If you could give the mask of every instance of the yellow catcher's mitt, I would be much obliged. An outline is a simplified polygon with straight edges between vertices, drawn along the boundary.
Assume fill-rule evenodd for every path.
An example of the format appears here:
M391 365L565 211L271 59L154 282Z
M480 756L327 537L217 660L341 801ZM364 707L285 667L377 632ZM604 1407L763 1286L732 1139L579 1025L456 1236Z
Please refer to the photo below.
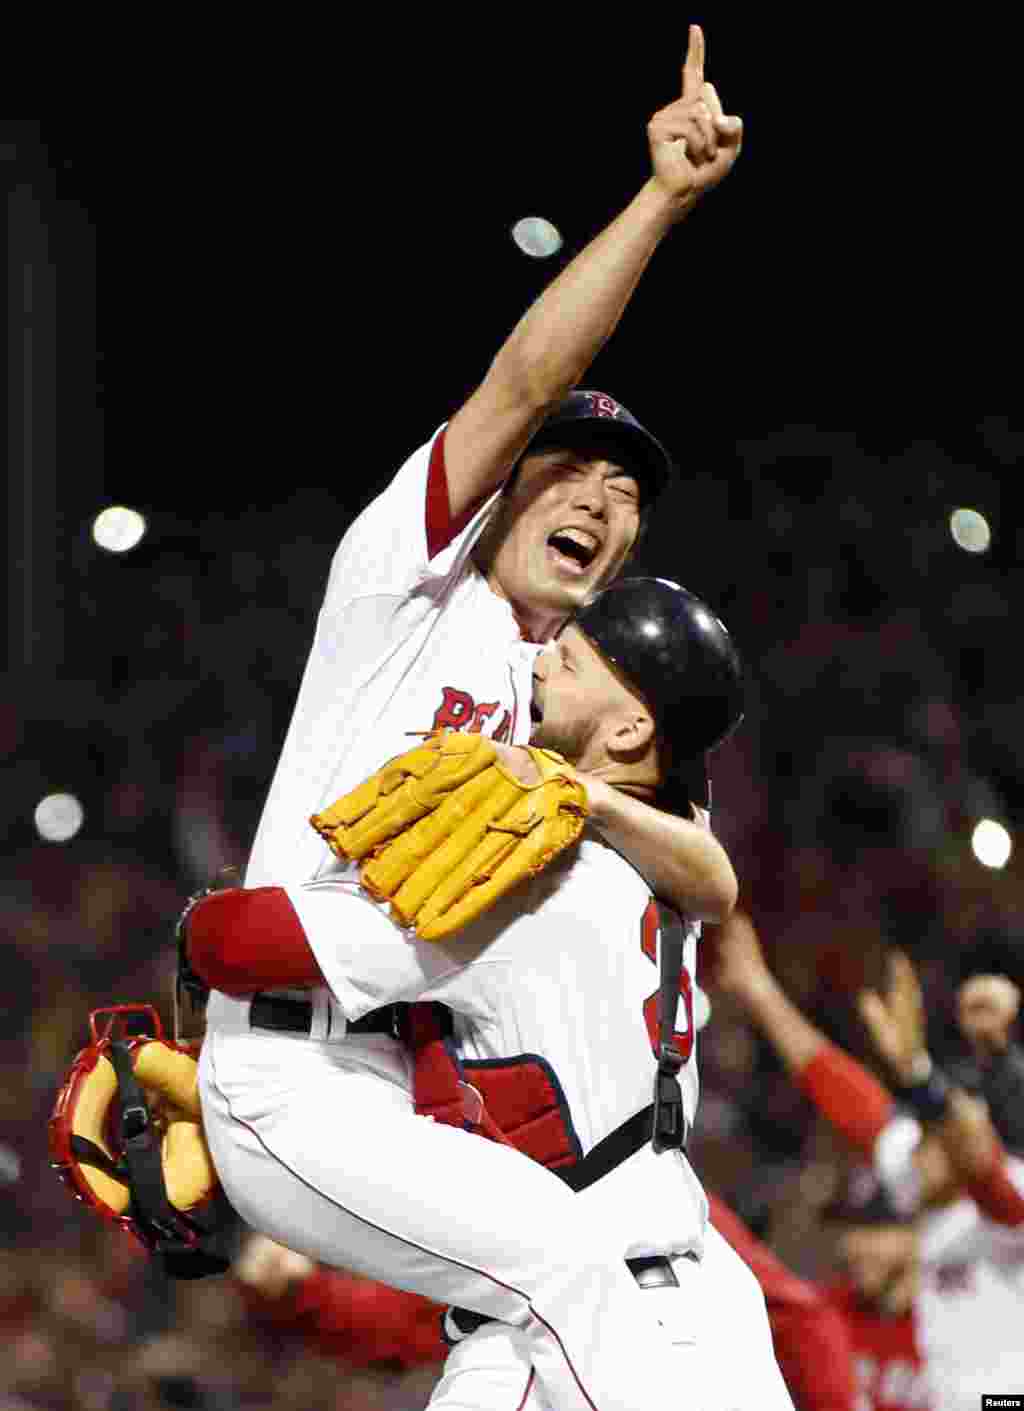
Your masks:
M587 795L572 766L554 751L528 747L542 778L534 785L524 785L502 765L492 742L482 736L440 732L386 766L310 821L339 858L361 861L360 878L364 889L377 900L389 900L395 919L425 940L442 940L481 914L518 883L535 874L581 835L587 813Z

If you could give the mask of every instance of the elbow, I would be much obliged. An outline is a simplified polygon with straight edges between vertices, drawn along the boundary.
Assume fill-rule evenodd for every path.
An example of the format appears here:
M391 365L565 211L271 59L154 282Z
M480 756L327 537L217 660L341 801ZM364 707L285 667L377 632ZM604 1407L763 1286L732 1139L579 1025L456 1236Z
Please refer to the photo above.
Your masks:
M738 901L738 879L726 854L722 851L719 856L714 857L702 876L699 885L692 888L691 896L685 908L686 913L705 923L716 925L724 923L732 913Z
M738 901L738 881L730 863L726 863L715 880L715 884L709 893L706 904L701 909L699 919L710 924L722 924L729 918Z
M531 345L514 337L499 351L492 364L489 376L502 387L508 400L529 410L536 419L543 419L570 394L581 373L571 374L547 355L545 347Z

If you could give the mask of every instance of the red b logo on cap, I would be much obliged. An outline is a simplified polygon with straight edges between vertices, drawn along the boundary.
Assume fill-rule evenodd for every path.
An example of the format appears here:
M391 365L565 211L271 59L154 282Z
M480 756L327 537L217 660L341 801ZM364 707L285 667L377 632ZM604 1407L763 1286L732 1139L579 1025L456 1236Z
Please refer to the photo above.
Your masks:
M593 393L590 398L592 415L602 417L618 417L620 410L618 404L610 397L602 393Z

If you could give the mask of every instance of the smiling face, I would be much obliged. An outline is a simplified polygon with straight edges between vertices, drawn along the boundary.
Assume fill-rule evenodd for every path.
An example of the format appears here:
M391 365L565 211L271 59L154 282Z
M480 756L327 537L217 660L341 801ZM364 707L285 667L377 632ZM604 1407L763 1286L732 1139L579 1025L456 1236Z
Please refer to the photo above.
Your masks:
M546 641L574 610L619 573L636 540L640 521L640 488L637 478L616 460L606 458L608 451L595 444L571 449L546 449L524 457L513 485L502 498L496 517L483 536L476 560L487 574L492 590L509 601L520 623L534 641Z

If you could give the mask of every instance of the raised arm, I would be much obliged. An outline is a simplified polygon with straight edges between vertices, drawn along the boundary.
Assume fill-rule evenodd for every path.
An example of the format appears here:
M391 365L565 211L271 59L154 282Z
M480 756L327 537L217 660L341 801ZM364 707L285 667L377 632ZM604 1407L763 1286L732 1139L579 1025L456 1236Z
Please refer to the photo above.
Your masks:
M893 1099L869 1071L832 1043L787 996L767 966L758 936L749 916L737 909L722 927L707 934L704 943L712 957L715 986L736 998L750 1019L773 1046L798 1087L841 1134L869 1160L873 1160L876 1143L893 1115Z
M884 998L871 990L862 993L858 1007L878 1052L891 1070L899 1097L924 1122L932 1125L952 1168L968 1193L988 1217L1001 1225L1024 1226L1024 1196L1009 1176L1004 1148L983 1100L950 1083L934 1062L927 1048L925 1012L920 983L910 959L901 950L891 953L889 990ZM977 982L968 982L958 997L958 1016L962 1030L979 1058L989 1061L1006 1051L1020 996L1015 987L998 977L977 977Z
M652 174L627 208L566 267L529 309L499 351L482 383L454 416L445 433L445 456L451 517L455 519L499 486L553 405L562 400L580 380L617 325L640 278L661 241L730 170L740 150L743 126L739 118L725 115L713 86L704 80L704 36L698 25L690 26L680 97L654 115L647 128Z

